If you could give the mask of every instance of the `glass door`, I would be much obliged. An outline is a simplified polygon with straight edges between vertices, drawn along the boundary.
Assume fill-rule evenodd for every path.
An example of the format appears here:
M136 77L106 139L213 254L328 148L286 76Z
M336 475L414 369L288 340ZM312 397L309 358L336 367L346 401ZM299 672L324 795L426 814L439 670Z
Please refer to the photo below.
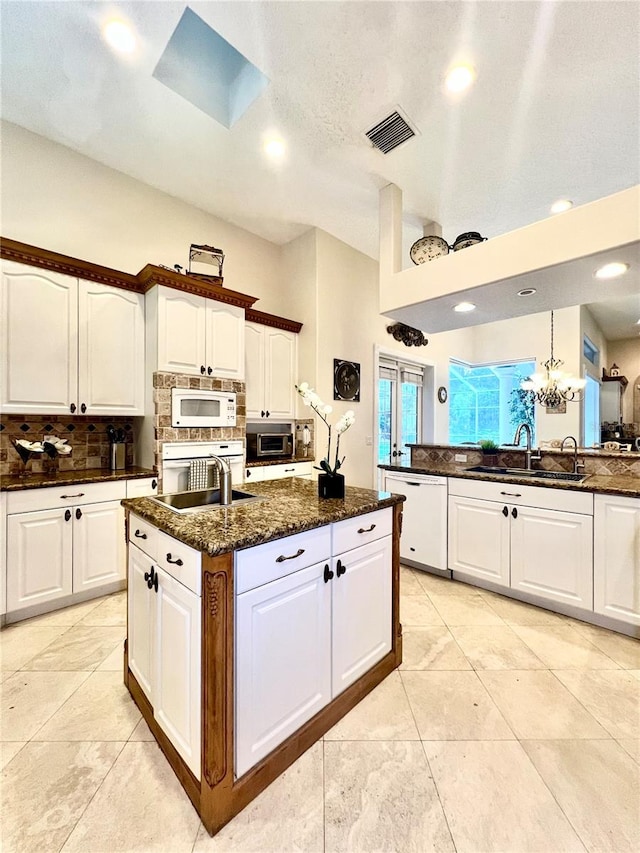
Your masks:
M423 366L381 357L379 365L378 398L378 464L408 464L410 452L406 445L420 442L422 438L422 403L424 376Z

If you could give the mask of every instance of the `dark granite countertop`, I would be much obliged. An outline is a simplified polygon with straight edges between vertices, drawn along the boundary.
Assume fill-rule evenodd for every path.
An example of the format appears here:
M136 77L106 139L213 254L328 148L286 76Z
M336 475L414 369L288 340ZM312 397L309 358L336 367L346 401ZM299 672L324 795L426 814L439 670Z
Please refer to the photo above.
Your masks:
M305 462L312 462L314 461L313 457L295 456L297 457L279 458L272 458L257 460L247 460L246 467L261 467L279 464L285 464Z
M193 514L180 515L166 508L150 498L127 499L122 501L123 506L168 534L190 546L212 556L257 545L390 506L404 501L404 497L383 492L347 486L344 500L319 498L317 482L294 477L252 484L250 490L252 494L264 496L266 500L232 507L215 509Z
M46 473L28 474L24 477L16 475L2 477L0 484L0 491L11 491L58 486L63 485L96 483L145 478L157 476L156 471L136 466L126 468L113 471L109 469L95 469L58 471L54 473Z
M454 464L438 464L420 468L407 466L379 465L379 469L416 474L427 474L476 480L484 480L498 482L508 482L537 487L594 492L632 497L640 497L640 478L630 475L611 475L595 474L589 475L581 482L541 479L537 480L530 477L505 476L467 471Z

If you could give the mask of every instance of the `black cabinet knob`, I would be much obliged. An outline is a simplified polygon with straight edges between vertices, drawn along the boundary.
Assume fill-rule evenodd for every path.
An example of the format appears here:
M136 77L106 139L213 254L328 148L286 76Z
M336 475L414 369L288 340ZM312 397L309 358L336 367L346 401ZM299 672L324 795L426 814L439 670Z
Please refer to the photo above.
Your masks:
M153 479L151 485L152 489L156 490L158 483L156 479Z
M77 508L75 512L75 516L78 520L82 517L82 513L80 508Z
M263 410L261 410L261 417L265 417L265 411Z
M502 510L502 514L506 517L508 516L508 509L505 505Z
M323 578L324 576L324 582L327 583L334 577L334 573L330 568L328 564L325 564Z
M76 409L76 407L75 403L73 403L70 405L70 409L71 413L75 413Z
M81 407L81 411L83 414L86 413L87 407L85 403L82 403L80 409Z
M518 515L517 509L514 507L511 512L513 518L516 519Z
M65 517L65 521L69 521L71 518L71 510L67 509L65 512L64 519Z
M336 573L338 578L346 573L346 566L339 560L337 561Z
M204 365L201 365L200 370L201 374L205 375L206 369Z
M157 592L157 574L156 574L153 566L151 566L149 573L145 573L144 577L147 582L148 589L152 589L155 585Z
M211 367L209 366L207 369L207 373L208 375L212 375L213 371Z

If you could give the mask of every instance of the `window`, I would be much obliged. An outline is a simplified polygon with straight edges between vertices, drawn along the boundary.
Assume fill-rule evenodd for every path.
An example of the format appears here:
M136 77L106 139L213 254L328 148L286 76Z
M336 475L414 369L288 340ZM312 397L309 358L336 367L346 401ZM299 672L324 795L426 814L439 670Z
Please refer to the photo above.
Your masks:
M584 434L582 445L586 447L598 446L601 440L600 427L600 384L598 380L587 372L585 372L586 383L583 400L583 412Z
M397 461L404 455L408 460L409 452L405 445L419 443L422 439L422 409L424 374L424 369L422 365L380 356L379 365L378 396L378 464L390 464Z
M599 350L588 337L589 336L584 335L583 342L583 357L596 367L599 367Z
M535 408L531 392L522 391L520 382L535 371L535 361L473 365L451 360L449 371L449 443L456 445L490 439L499 444L512 442L516 426L522 422L530 424L535 442Z

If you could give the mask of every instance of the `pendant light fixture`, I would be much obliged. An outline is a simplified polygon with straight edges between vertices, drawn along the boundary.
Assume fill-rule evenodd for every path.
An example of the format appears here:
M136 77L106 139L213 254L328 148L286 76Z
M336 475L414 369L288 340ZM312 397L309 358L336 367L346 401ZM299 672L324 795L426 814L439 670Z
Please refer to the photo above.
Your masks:
M553 310L551 316L551 351L550 358L543 363L544 373L535 373L528 379L522 381L521 389L534 392L536 401L547 408L552 409L558 408L564 402L578 401L582 400L582 392L586 384L586 380L574 377L560 369L564 362L554 358L553 325Z

